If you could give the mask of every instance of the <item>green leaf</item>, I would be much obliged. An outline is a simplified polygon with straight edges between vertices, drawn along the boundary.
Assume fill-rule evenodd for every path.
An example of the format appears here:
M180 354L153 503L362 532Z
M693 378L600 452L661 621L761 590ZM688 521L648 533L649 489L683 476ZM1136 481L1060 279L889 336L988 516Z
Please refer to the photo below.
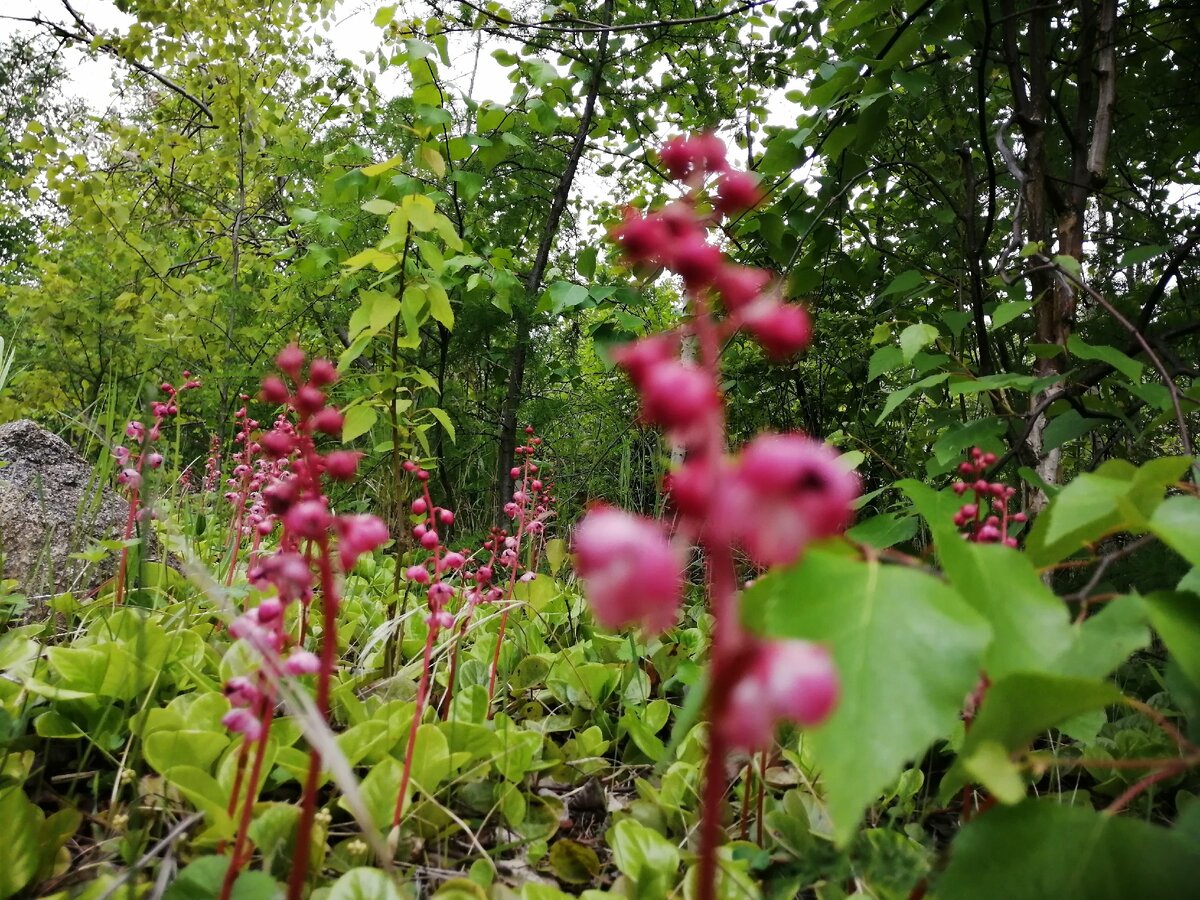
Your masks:
M954 511L963 502L949 491L938 492L919 482L907 480L896 483L926 519L933 532L940 562L948 579L975 611L991 624L992 634L982 666L993 680L1015 671L1043 671L1069 648L1073 638L1066 606L1047 587L1024 555L1003 545L970 543L962 540L952 522Z
M936 327L928 324L918 323L906 327L899 336L899 342L905 362L911 362L916 353L936 341L939 333Z
M342 436L343 443L349 443L361 436L368 433L374 426L379 415L375 408L364 404L359 404L346 411L344 420Z
M881 425L901 403L905 401L915 393L943 382L949 377L949 373L940 373L925 378L906 387L889 394L885 402L884 407L875 423L876 426Z
M566 838L557 841L550 848L548 860L555 877L569 884L590 884L600 872L600 862L595 850Z
M1059 448L1064 444L1085 434L1103 423L1103 419L1084 418L1076 409L1070 409L1057 416L1048 424L1043 433L1043 451L1047 452Z
M911 539L918 530L919 522L916 516L903 516L892 513L884 513L861 521L847 532L847 536L853 540L880 549L884 549Z
M550 302L550 311L557 315L567 309L584 306L589 303L591 299L588 289L582 285L578 285L563 281L559 281L551 285L548 290L548 295Z
M437 407L431 407L427 409L434 417L445 431L452 443L456 443L456 431L453 423L445 410Z
M1128 900L1132 898L1182 898L1193 896L1200 874L1200 850L1184 836L1136 819L1106 815L1084 807L1048 801L1028 801L1012 807L998 807L974 818L952 842L949 867L935 883L932 893L942 900Z
M908 270L895 277L880 294L880 298L899 293L908 293L924 283L926 279L924 274L917 270Z
M905 360L902 350L896 346L886 346L878 349L871 356L868 367L868 381L873 381L882 374L892 371L904 364Z
M565 540L558 538L547 541L544 550L546 559L552 573L557 574L565 561L567 556L567 548Z
M998 304L991 314L991 322L989 330L994 331L998 330L1022 315L1032 307L1032 301L1013 301Z
M402 164L403 160L403 156L398 154L383 162L364 167L360 171L365 175L371 177L383 174L393 169Z
M160 774L176 766L191 765L207 770L230 742L227 734L205 731L165 729L149 735L144 741L144 751L146 759Z
M382 198L375 198L363 203L361 208L365 211L376 215L385 216L389 215L395 207L394 203Z
M1061 674L1082 677L1101 678L1107 676L1132 654L1150 644L1150 634L1147 625L1147 610L1140 597L1130 595L1116 598L1104 604L1099 613L1090 616L1080 625L1071 626L1075 632L1073 643L1053 664L1053 671Z
M1140 382L1144 370L1144 366L1124 353L1110 346L1094 346L1086 343L1077 334L1073 334L1068 338L1067 347L1071 354L1081 359L1101 361L1111 366L1133 382Z
M449 330L453 330L454 324L454 313L447 293L440 283L431 280L426 286L426 296L429 303L430 315Z
M179 873L164 894L164 900L209 900L220 895L223 882L230 860L229 856L205 856L192 861ZM255 871L243 871L237 876L230 895L231 900L275 900L281 893L280 886L266 873Z
M40 810L31 803L19 785L0 789L0 843L3 847L3 863L0 867L0 899L14 896L30 883L37 873L40 866L41 852L40 842L41 818Z
M1200 565L1200 500L1193 496L1177 495L1168 498L1156 508L1149 522L1150 529L1157 537L1187 560L1193 566Z
M400 900L404 897L393 879L381 870L368 867L357 867L349 870L332 885L326 896L326 900Z
M620 821L606 832L606 841L612 852L614 861L619 871L636 883L646 874L665 873L676 874L681 858L677 846L657 832L629 817Z
M1059 491L1047 508L1036 518L1027 542L1028 553L1035 565L1045 565L1056 562L1109 534L1124 530L1143 532L1149 527L1149 519L1161 501L1166 486L1176 483L1190 464L1189 457L1161 457L1136 468L1124 460L1108 460L1094 472L1081 474Z
M1195 687L1200 690L1200 597L1192 593L1161 591L1149 594L1144 599L1151 623L1166 645L1171 657Z
M582 249L576 260L576 270L581 278L588 280L594 279L598 252L598 248L596 244L591 244Z
M988 689L979 710L966 735L956 764L947 775L941 789L942 798L952 796L961 785L968 771L979 777L983 773L995 774L1006 793L1001 799L1008 803L1018 802L1024 796L1024 788L1014 796L1010 779L1003 768L995 765L995 752L998 748L1007 754L1024 748L1041 733L1082 713L1120 703L1123 697L1113 685L1096 680L1043 673L1021 672L994 681ZM981 750L985 758L974 764L973 759ZM985 780L982 784L993 790L998 786Z
M1141 264L1166 252L1170 248L1160 245L1146 245L1132 248L1124 253L1116 265L1121 268Z
M838 842L844 845L854 834L863 810L899 775L906 763L955 728L964 698L977 681L981 657L990 633L984 620L953 590L930 575L905 567L882 566L877 560L865 561L824 549L814 549L799 565L762 577L743 595L747 621L771 636L802 638L826 643L833 652L842 685L842 699L830 720L805 739L827 788L828 803Z

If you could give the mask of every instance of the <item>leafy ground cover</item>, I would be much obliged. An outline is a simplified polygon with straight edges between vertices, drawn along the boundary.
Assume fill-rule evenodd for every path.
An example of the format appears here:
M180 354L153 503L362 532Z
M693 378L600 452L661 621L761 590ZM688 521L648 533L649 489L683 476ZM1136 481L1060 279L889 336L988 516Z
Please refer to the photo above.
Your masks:
M335 898L1069 898L1192 897L1200 875L1200 495L1197 490L1197 158L1195 9L1135 0L1016 6L1006 0L804 3L377 3L360 16L365 57L328 38L361 11L331 0L55 3L3 11L0 56L0 418L32 417L65 435L130 504L120 532L80 552L107 573L97 585L51 595L0 582L0 897ZM72 52L112 65L114 91L92 110L69 94Z

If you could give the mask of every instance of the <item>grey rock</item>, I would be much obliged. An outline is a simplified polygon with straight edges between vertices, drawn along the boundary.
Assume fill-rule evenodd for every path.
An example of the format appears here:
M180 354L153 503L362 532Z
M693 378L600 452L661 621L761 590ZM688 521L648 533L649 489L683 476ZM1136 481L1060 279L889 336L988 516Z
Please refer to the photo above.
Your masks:
M128 514L128 503L112 489L100 483L91 465L71 448L64 440L27 419L0 425L0 552L3 556L3 577L17 580L21 592L34 602L63 591L86 592L111 575L115 567L115 556L111 553L99 564L71 557L90 548L96 541L121 537Z

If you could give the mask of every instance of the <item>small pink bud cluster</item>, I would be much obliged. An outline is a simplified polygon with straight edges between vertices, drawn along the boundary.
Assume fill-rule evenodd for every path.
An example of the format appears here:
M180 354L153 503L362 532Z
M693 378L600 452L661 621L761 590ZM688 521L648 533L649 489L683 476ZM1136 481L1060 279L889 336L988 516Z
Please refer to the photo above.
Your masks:
M426 621L433 635L439 630L452 627L455 619L447 607L456 592L449 579L460 574L467 561L466 554L448 550L444 538L455 519L453 511L433 504L429 489L429 473L415 461L407 460L404 464L405 471L414 476L421 485L422 494L411 502L410 511L421 519L411 532L419 544L431 554L424 562L410 566L405 574L409 581L424 587L429 611Z
M998 457L977 447L970 451L971 459L960 464L957 470L963 479L953 484L953 491L961 496L971 491L975 501L966 503L954 515L954 525L962 531L965 540L980 543L1000 543L1013 548L1018 546L1018 540L1009 534L1010 524L1027 522L1027 515L1023 512L1010 513L1009 504L1016 493L1016 489L997 482L989 482L985 477L987 469L996 463Z
M529 556L530 564L528 571L521 575L521 579L530 580L536 567L536 550L540 549L547 519L553 516L556 499L553 494L553 484L543 483L538 461L534 458L542 444L542 438L537 435L532 425L525 428L527 444L515 448L515 456L523 462L510 470L510 477L516 482L511 499L504 507L505 514L517 523L517 534L504 549L498 560L501 565L510 569L519 564L522 538L526 535L532 536L535 549Z
M744 328L773 360L782 361L805 349L811 340L811 320L803 306L784 303L770 271L732 264L718 248L707 242L706 229L719 223L722 217L747 211L760 203L764 197L753 175L728 168L723 143L711 134L675 139L665 145L660 155L672 176L691 189L686 197L646 216L627 208L623 222L610 231L627 262L634 267L665 267L681 277L688 291L721 303L728 314L721 327L723 339ZM719 393L692 365L674 360L676 340L659 336L640 348L628 348L619 360L643 395L643 418L672 432L680 418L692 422L699 411L719 406ZM703 216L697 211L697 196L711 175L717 178L711 213Z

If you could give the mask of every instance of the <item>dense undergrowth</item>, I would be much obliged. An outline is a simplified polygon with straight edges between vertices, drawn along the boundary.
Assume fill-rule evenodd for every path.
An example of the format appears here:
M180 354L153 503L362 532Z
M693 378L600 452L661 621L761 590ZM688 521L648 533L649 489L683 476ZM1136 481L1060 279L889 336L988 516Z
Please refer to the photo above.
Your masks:
M31 418L65 437L130 505L114 533L78 550L96 577L46 591L0 580L0 898L485 898L1090 900L1193 897L1200 882L1200 471L1195 454L1200 155L1193 89L1200 56L1194 4L1093 0L1069 6L989 0L512 3L201 0L54 1L0 15L0 185L0 420ZM71 51L109 62L115 74L106 109L85 109L67 90ZM326 38L356 16L366 55L350 58Z

